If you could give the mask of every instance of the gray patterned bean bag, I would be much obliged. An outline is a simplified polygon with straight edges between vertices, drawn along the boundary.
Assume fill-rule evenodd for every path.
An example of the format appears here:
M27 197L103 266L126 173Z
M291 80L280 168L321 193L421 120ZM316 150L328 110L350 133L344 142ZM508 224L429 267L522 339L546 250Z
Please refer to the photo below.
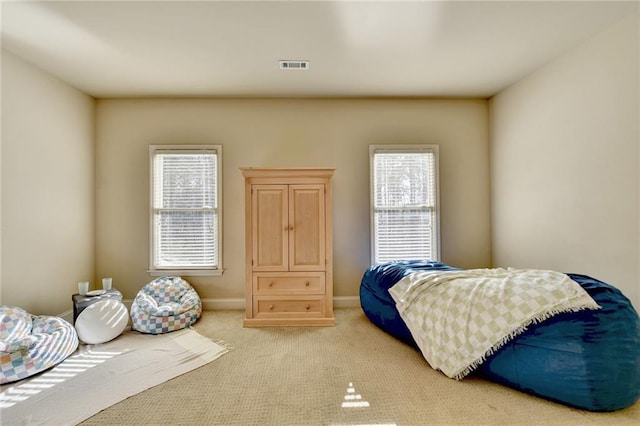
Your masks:
M56 365L61 362L74 352L78 346L78 339L75 328L69 323L61 318L53 316L37 316L31 315L22 308L2 305L0 309L0 384L10 383L26 378Z
M180 277L160 277L145 285L139 292L134 300L131 308L132 328L143 333L160 334L178 330L188 327L197 321L201 314L202 308L200 297L194 288L186 281Z

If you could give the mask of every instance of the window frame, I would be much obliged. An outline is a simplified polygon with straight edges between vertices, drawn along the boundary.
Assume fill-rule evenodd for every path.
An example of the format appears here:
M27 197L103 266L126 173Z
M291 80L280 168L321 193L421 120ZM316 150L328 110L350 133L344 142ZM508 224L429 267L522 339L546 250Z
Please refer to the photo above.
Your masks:
M223 274L222 231L223 227L222 206L222 145L149 145L149 268L147 272L152 276L178 275L187 276L219 276ZM216 158L216 197L217 205L213 209L217 218L217 224L215 232L217 260L217 264L210 267L182 267L176 266L160 267L155 264L155 254L156 242L155 221L156 209L154 205L154 175L155 171L154 162L156 154L162 152L194 154L215 151Z
M370 193L370 255L371 265L385 263L386 261L378 262L376 259L376 228L375 224L376 206L376 201L375 162L374 158L376 153L430 153L434 156L433 167L433 178L434 201L433 216L434 214L432 237L433 239L431 260L440 261L440 209L439 168L439 145L429 144L419 144L377 145L369 145ZM408 260L399 258L396 260Z

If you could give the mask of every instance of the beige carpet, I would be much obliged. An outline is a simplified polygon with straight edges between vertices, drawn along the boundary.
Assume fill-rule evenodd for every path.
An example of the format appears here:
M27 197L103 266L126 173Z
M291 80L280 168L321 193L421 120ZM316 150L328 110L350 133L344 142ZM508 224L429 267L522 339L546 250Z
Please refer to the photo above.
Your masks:
M75 353L54 368L25 380L5 385L0 388L0 425L64 425L75 424L129 397L214 360L226 353L227 349L192 330L181 330L176 332L157 336L128 331L111 342L97 345L81 345Z
M636 425L640 423L640 404L614 413L590 413L539 399L478 378L471 377L459 382L447 378L430 368L419 353L384 333L370 323L359 308L336 310L337 327L323 328L280 328L250 329L242 328L242 311L206 312L195 327L202 335L223 340L233 348L228 354L216 361L132 397L107 409L85 421L83 425L160 425L173 424L214 425L339 425L386 424L409 425L498 425Z

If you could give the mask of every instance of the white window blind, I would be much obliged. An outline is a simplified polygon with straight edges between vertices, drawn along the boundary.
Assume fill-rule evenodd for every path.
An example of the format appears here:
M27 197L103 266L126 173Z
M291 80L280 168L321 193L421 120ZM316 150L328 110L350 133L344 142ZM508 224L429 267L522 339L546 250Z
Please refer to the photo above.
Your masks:
M192 147L178 147L174 148L151 146L152 175L151 270L208 270L220 268L220 232L219 201L220 175L219 170L220 146Z
M372 176L372 255L374 264L397 260L430 259L439 260L438 221L437 146L370 146Z

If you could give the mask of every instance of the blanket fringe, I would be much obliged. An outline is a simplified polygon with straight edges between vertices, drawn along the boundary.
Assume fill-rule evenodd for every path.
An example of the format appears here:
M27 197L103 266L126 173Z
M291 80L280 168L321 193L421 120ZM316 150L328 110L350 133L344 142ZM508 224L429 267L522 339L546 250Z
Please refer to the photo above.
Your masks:
M586 305L575 307L565 306L561 306L532 318L528 321L505 336L501 339L478 358L453 377L456 380L461 380L475 370L486 361L486 359L495 353L516 337L526 331L531 324L538 324L556 315L563 313L579 312L585 310L598 310L602 308L596 304L596 306L590 306Z
M215 340L211 340L215 343L229 351L231 351L235 349L234 347L225 341L220 339L213 339Z
M208 339L212 341L212 342L222 347L228 351L231 351L235 349L232 345L228 343L221 339ZM188 328L197 332L197 329L191 325Z

